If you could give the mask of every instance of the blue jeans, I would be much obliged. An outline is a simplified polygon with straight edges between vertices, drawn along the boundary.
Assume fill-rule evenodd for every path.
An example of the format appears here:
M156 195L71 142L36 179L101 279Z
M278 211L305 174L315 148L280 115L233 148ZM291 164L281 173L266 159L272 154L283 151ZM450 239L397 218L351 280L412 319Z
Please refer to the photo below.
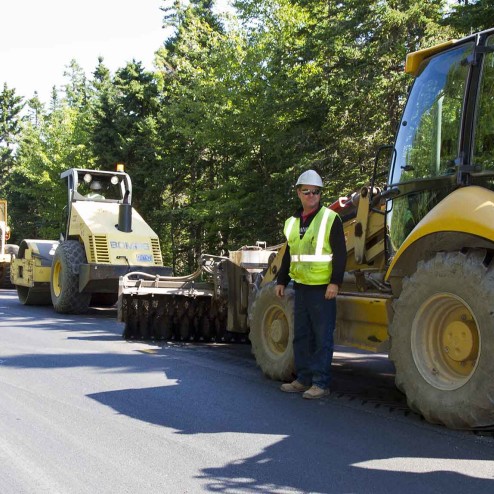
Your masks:
M294 320L294 336L293 345L297 380L304 385L316 385L324 389L329 387L331 380L331 365L334 347L334 340L333 336L336 320L336 299L325 300L326 286L311 286L296 284L295 289Z

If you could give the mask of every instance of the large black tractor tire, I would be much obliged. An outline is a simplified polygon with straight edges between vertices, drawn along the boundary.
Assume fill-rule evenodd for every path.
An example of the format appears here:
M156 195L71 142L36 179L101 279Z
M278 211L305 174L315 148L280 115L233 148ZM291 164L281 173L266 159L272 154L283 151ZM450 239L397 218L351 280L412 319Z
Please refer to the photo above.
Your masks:
M249 338L252 345L252 351L259 366L265 375L271 379L283 381L292 380L294 372L293 338L294 332L294 291L290 288L285 289L285 296L280 298L275 295L274 284L268 284L258 292L252 307Z
M80 314L88 311L91 298L91 293L79 293L79 268L81 264L86 263L86 257L83 245L76 241L66 241L60 243L55 252L51 272L51 281L50 286L52 303L56 312L64 314Z
M404 281L402 293L394 305L395 313L390 327L391 345L390 357L394 362L396 370L396 384L406 395L409 406L433 423L441 423L451 428L466 429L494 425L494 312L491 307L494 296L494 264L484 250L471 250L467 252L439 253L429 260L419 262L416 272Z
M10 275L10 264L6 263L4 267L2 275L2 279L0 280L2 288L9 289L14 288L14 286L11 282ZM17 257L19 249L19 246L12 244L5 244L5 254L9 254L13 257Z

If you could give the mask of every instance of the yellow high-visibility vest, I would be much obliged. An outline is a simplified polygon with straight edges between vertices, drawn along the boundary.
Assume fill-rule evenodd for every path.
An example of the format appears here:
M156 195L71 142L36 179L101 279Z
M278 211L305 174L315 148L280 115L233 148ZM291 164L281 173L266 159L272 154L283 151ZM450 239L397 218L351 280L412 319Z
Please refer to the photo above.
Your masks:
M287 239L290 250L291 258L289 274L292 279L299 283L309 285L318 285L329 284L332 272L332 252L329 240L329 233L337 213L325 207L321 208L311 222L302 239L300 237L300 217L291 217L285 223L284 233Z

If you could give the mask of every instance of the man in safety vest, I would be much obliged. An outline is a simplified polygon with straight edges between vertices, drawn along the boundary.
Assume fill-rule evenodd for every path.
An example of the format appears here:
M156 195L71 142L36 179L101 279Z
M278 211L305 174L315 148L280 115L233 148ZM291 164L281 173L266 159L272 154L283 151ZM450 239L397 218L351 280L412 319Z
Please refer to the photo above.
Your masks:
M295 214L285 222L284 232L288 243L277 278L276 293L277 297L283 297L286 285L293 279L295 292L294 333L293 345L296 373L296 380L282 385L281 390L285 392L301 392L306 399L316 399L328 395L331 378L331 365L334 345L333 340L336 318L336 296L343 279L346 261L346 247L342 221L336 213L320 204L320 196L323 185L321 177L313 170L308 170L300 175L296 183L297 193L302 206Z

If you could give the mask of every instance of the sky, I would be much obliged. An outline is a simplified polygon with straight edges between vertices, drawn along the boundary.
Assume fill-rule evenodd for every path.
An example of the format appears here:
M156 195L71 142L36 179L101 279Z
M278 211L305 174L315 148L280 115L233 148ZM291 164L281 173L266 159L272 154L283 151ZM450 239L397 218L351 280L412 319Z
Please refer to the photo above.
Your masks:
M37 92L43 102L48 102L53 85L59 87L67 81L63 75L71 60L75 59L89 78L97 65L99 56L104 57L104 64L113 72L133 59L141 61L146 69L151 70L153 66L154 53L164 42L167 33L162 27L163 13L159 8L165 4L164 0L85 0L81 1L67 0L9 0L1 2L0 12L2 23L0 30L0 92L6 82L9 89L15 89L17 95L30 98ZM220 9L228 0L218 2Z

